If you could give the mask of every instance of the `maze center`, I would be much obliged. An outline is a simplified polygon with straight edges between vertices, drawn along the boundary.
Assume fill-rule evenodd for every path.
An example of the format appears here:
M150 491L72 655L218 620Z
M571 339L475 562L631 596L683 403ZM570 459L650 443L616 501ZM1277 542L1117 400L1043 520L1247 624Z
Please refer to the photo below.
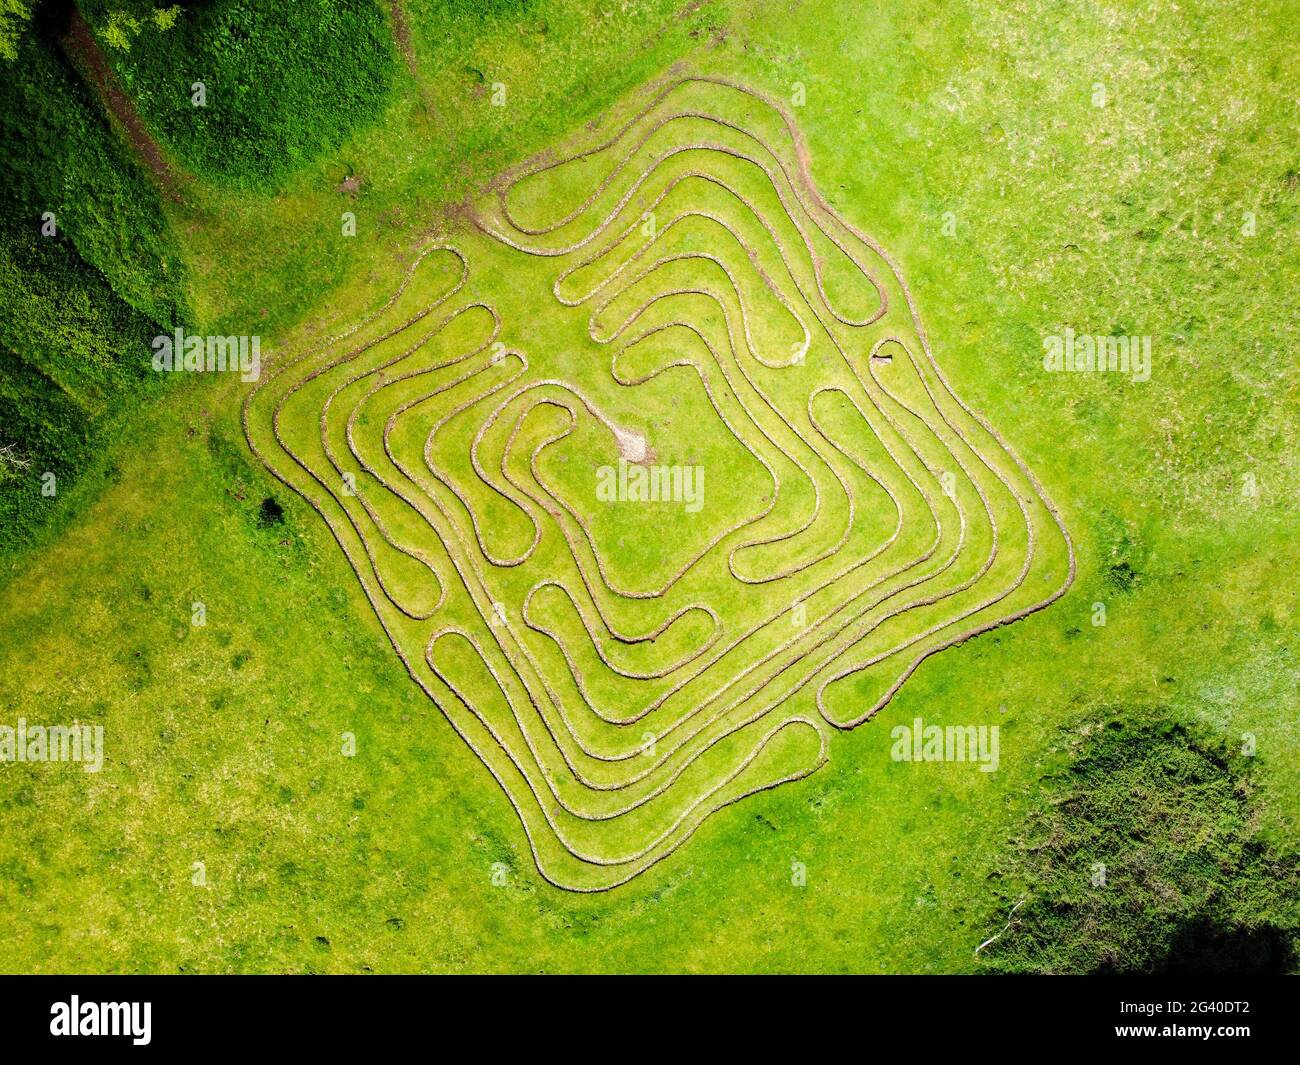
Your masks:
M722 79L677 76L644 88L599 130L502 175L467 211L473 221L419 254L390 301L317 349L273 366L244 408L247 439L274 474L305 497L329 525L404 665L497 780L520 818L539 872L555 886L594 892L622 885L678 850L712 814L754 793L805 778L831 758L833 733L868 721L930 654L1051 604L1074 578L1074 552L1055 507L999 434L952 392L926 340L909 292L885 252L820 198L796 124L781 104Z

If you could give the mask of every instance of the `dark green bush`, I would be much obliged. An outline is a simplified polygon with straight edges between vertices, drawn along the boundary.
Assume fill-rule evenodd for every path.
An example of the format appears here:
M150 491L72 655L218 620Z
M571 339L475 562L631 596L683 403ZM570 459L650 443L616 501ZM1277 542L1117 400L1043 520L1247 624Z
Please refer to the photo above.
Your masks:
M186 317L184 271L162 214L159 195L110 125L101 104L63 54L56 37L64 25L56 8L47 6L17 38L18 59L0 61L0 126L6 159L6 179L0 191L0 550L21 542L53 511L55 502L39 494L41 473L54 472L61 494L85 466L105 422L133 403L142 386L158 386L149 366L151 337ZM44 213L54 215L54 234L42 234Z
M91 456L91 448L107 421L135 402L142 390L159 388L158 376L149 372L150 342L158 327L118 297L104 276L83 261L69 242L42 237L8 223L0 229L0 421L0 551L22 541L47 518L55 502L40 495L40 476L47 471L55 473L61 491L73 482Z
M1259 834L1254 764L1217 735L1149 710L1128 708L1110 713L1070 733L1061 749L1065 767L1050 777L998 876L1004 916L1019 902L1008 929L979 955L997 971L1045 973L1274 973L1295 970L1300 939L1300 870L1295 853L1274 850Z
M356 124L377 114L386 96L395 59L392 38L380 7L372 0L299 0L291 4L270 5L249 0L225 0L184 7L174 25L164 30L149 21L144 4L134 16L141 25L126 47L114 47L106 30L121 4L89 0L82 6L111 63L135 101L146 123L186 168L202 176L231 185L252 188L276 187L285 176L309 163L322 152L340 146ZM195 106L190 98L196 81L204 84L205 106Z
M0 201L7 219L22 229L38 232L44 212L54 213L60 239L71 241L81 259L104 275L122 300L158 323L181 323L186 313L185 278L179 252L163 218L159 194L110 125L100 101L66 59L56 39L63 26L54 12L43 11L34 25L20 36L18 60L0 60L0 133L4 146L7 179L0 186Z

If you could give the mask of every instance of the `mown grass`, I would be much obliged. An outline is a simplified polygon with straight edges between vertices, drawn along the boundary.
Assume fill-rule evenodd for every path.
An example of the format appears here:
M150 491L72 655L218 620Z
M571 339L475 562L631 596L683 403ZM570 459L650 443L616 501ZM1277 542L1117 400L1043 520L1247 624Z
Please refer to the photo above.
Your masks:
M975 967L974 946L1002 927L1006 911L987 877L1003 865L1005 842L1025 817L1061 725L1098 706L1162 704L1231 736L1256 735L1261 836L1294 845L1300 810L1295 704L1297 596L1286 575L1295 557L1297 366L1285 328L1295 315L1295 161L1286 137L1295 59L1282 3L1258 4L1247 16L1206 3L1169 5L1150 21L1123 6L1025 2L1005 10L919 2L876 11L826 2L785 10L704 7L630 59L625 46L653 35L661 9L638 9L627 23L547 23L569 46L521 69L547 101L470 157L456 137L481 120L471 83L427 62L437 46L413 15L418 82L399 70L384 121L290 179L279 196L203 188L183 242L205 321L264 321L282 349L379 301L399 276L392 248L413 243L438 202L595 114L610 98L698 46L689 33L717 24L719 44L702 34L695 60L781 94L801 80L809 96L800 113L821 188L900 259L941 362L958 392L1004 431L1060 504L1081 552L1076 589L1052 610L932 659L904 688L885 718L843 738L827 770L720 815L679 854L629 887L595 900L562 894L537 882L512 810L398 666L317 519L254 467L239 439L236 387L198 381L131 425L78 490L68 534L6 561L0 665L6 718L104 720L111 762L100 777L33 766L3 766L0 894L9 969L358 971L452 969L952 971ZM1041 337L1063 328L1152 335L1156 360L1151 382L1043 373ZM1002 769L890 762L888 725L920 715L929 723L1001 723ZM355 203L361 224L353 244L338 239L337 214ZM260 527L261 500L271 494L285 507L285 526ZM355 202L333 191L354 170L365 179ZM208 628L187 629L192 600L208 602ZM336 755L343 731L358 734L357 758ZM191 886L192 862L207 862L208 889ZM453 103L430 117L418 89ZM807 863L807 887L791 886L791 862ZM494 862L510 867L505 887L490 884ZM1108 86L1106 107L1092 105L1094 82ZM1256 213L1255 236L1243 235L1243 211ZM1106 603L1106 625L1092 625L1094 602ZM564 95L577 82L603 92Z

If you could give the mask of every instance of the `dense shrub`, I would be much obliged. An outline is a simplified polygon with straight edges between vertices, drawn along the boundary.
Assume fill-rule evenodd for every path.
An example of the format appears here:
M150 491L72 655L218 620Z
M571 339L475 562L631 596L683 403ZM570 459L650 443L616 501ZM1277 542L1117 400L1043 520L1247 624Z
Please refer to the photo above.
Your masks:
M108 122L103 106L65 57L56 39L63 27L57 13L42 9L35 24L20 36L16 61L0 60L0 132L5 150L6 180L0 184L0 201L6 218L37 233L44 211L54 213L61 239L71 240L81 258L106 276L120 298L155 321L167 324L182 320L185 313L185 279L179 253L163 219L158 193Z
M17 60L0 60L0 125L8 170L0 189L0 549L20 543L54 507L39 491L42 472L55 472L61 493L86 463L104 421L132 403L143 383L155 384L148 371L151 336L185 317L185 283L179 255L162 216L159 195L111 127L99 101L64 56L56 37L63 27L56 9L46 8L16 37ZM44 213L54 215L54 233L42 234Z
M1070 732L1060 754L1067 759L1063 770L1050 777L999 875L1006 913L1019 902L1007 930L980 955L996 969L1013 972L1068 973L1213 973L1287 972L1295 969L1300 938L1300 870L1295 853L1274 850L1258 833L1257 788L1250 761L1217 736L1151 711L1129 708Z
M150 127L185 167L202 176L239 187L273 187L322 152L340 145L357 122L374 116L385 99L395 59L392 38L380 7L372 0L298 0L290 4L270 5L249 0L222 0L200 5L184 5L171 27L162 29L145 13L154 7L144 4L134 17L140 29L124 36L109 29L122 4L89 0L81 6L105 46L105 53ZM192 85L203 82L205 106L192 104Z
M135 402L142 389L159 387L157 376L149 372L150 341L158 326L118 297L103 275L83 261L69 242L38 236L31 230L8 223L0 228L0 407L0 550L23 541L48 515L54 503L40 494L40 476L47 471L55 473L61 491L76 478L105 422Z

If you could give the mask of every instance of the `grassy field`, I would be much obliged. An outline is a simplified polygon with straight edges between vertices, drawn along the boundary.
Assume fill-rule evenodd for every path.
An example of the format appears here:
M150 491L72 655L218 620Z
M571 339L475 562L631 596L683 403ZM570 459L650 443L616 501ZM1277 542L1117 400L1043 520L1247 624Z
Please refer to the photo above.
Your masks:
M1080 721L1157 709L1236 746L1254 737L1249 832L1289 863L1300 843L1295 552L1300 411L1294 343L1298 169L1292 141L1296 53L1282 2L1231 13L1214 4L805 4L631 4L604 18L580 2L511 5L483 18L443 5L404 4L375 88L351 125L291 139L302 151L262 181L240 180L212 160L220 132L172 124L146 102L162 83L148 49L109 57L185 178L184 197L161 208L181 256L194 330L261 334L270 375L383 305L431 238L456 245L471 266L465 293L498 309L504 343L530 355L531 371L598 388L611 354L586 336L586 312L559 306L550 288L563 263L520 253L467 226L491 178L540 151L589 142L671 68L737 80L786 104L808 144L813 182L845 221L872 236L898 264L952 390L994 425L1047 490L1074 542L1079 570L1067 595L1043 611L930 658L871 723L832 736L827 766L718 812L681 847L625 885L597 895L560 890L540 878L508 798L407 673L324 521L250 452L241 418L248 385L192 374L121 418L28 546L0 558L0 702L5 720L102 722L108 743L103 773L30 765L0 765L0 911L8 971L972 971L988 966L974 948L1002 928L1016 892L1007 862ZM590 514L615 584L666 579L681 554L762 501L765 481L751 449L699 428L715 416L698 388L648 390L634 403L610 385L601 397L618 424L645 427L663 461L705 465L710 503L667 538L632 507ZM920 717L935 724L999 724L1000 769L891 760L891 727ZM1151 376L1044 372L1044 336L1150 336ZM343 381L321 376L286 416L285 439L327 466L316 425L326 395ZM526 548L529 527L470 480L462 432L459 468L503 552ZM596 164L558 191L522 185L512 201L522 219L550 218L600 170ZM380 557L399 599L427 590L409 558ZM442 252L419 267L425 303L456 279ZM1060 581L1065 554L1043 527L1040 595ZM280 151L274 115L227 162ZM579 497L578 461L541 465L560 496ZM250 406L250 439L269 452L269 385ZM569 452L614 461L607 435L587 424ZM1006 521L998 579L1012 577L1027 552ZM833 436L853 432L853 413L833 402L816 410ZM832 264L829 289L853 311L870 303ZM743 619L777 593L727 594L715 589ZM846 718L876 701L874 682L841 695ZM385 409L360 426L361 451L374 460ZM614 850L655 831L641 824L589 844ZM538 576L502 577L500 598L515 605ZM807 544L834 543L836 497L826 488L826 525ZM532 446L564 421L539 414L523 437ZM778 769L805 768L816 752L791 744ZM482 319L451 339L468 350L490 334ZM1295 898L1279 901L1270 920L1296 929ZM704 231L681 227L678 248L712 247ZM794 390L802 403L823 363L812 360ZM40 493L35 469L0 490ZM1107 852L1072 852L1081 879ZM787 565L799 552L776 547L757 563ZM972 567L992 543L972 530ZM481 667L448 654L485 691ZM726 215L722 197L681 197ZM717 289L723 280L701 264L692 277ZM356 214L356 237L341 234L342 212ZM325 437L344 453L339 420ZM501 432L484 446L500 462Z

